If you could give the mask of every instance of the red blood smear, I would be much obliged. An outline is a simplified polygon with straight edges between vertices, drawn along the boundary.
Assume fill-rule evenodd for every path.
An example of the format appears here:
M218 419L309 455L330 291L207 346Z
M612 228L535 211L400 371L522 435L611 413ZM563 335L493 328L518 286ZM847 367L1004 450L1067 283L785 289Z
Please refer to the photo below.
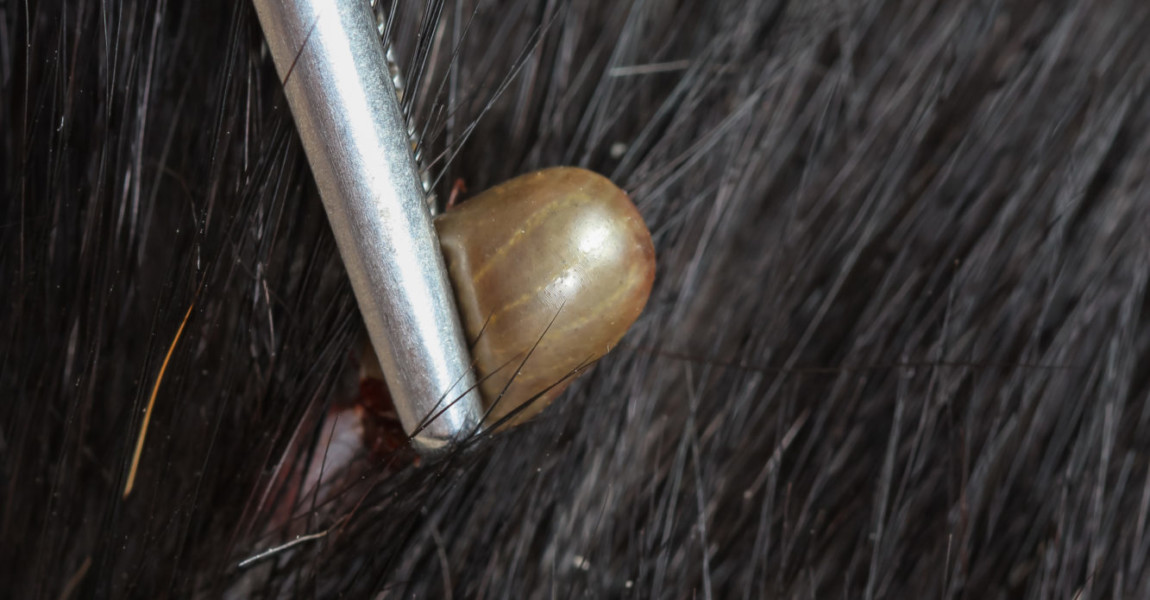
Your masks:
M359 408L363 411L364 443L374 460L395 459L398 453L410 454L414 459L414 453L411 451L408 438L400 422L385 382L375 378L368 377L360 380L359 389Z

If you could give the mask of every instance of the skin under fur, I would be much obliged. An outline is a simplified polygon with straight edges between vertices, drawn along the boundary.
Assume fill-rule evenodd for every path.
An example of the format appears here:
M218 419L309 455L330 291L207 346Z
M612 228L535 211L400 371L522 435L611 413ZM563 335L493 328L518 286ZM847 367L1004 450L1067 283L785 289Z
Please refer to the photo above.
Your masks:
M659 262L650 304L621 344L530 425L476 443L443 461L415 466L366 456L323 476L322 494L303 494L306 466L332 449L331 407L354 402L361 323L251 5L226 0L32 0L0 4L0 570L0 596L15 598L225 597L542 598L1150 598L1150 326L1147 278L1150 267L1150 4L1140 0L973 1L525 0L401 3L391 32L408 80L405 96L441 199L460 178L474 192L536 168L570 163L604 173L631 194L652 232ZM155 404L133 492L123 496L138 433L154 388ZM301 535L312 537L242 569L239 562Z

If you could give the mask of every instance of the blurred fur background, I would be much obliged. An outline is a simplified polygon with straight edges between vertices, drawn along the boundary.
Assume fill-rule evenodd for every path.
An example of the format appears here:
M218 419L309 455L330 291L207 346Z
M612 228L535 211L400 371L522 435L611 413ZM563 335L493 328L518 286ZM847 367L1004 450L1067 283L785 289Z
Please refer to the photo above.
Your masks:
M334 474L329 502L296 500L277 483L323 448L321 416L331 403L355 400L356 347L362 325L251 5L239 0L17 0L0 4L0 299L0 594L7 598L366 597L389 598L1150 598L1150 388L1147 277L1150 260L1150 6L1139 0L817 0L522 0L401 3L393 29L398 58L409 73L407 95L441 198L459 178L474 192L534 168L573 163L605 173L632 195L652 230L660 261L651 303L625 341L536 421L441 463L383 468L367 460ZM144 408L185 314L189 315L160 385L134 492L121 498ZM303 534L322 534L244 569L239 561Z

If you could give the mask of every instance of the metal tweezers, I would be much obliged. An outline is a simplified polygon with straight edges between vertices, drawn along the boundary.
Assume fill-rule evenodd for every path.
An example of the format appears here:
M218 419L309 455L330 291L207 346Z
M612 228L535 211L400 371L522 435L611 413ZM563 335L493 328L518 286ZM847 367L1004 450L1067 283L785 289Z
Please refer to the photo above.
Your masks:
M356 297L402 424L421 455L440 453L481 428L483 410L455 302L394 84L390 77L383 43L379 39L373 12L367 0L253 0L260 21Z

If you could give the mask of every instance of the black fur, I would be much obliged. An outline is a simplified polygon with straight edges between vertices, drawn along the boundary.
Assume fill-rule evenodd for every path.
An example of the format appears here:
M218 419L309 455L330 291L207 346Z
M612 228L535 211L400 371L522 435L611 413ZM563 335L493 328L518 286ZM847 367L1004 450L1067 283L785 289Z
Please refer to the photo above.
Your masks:
M353 398L358 315L252 8L246 1L29 0L0 5L0 90L3 190L0 233L0 595L13 598L198 597L1149 598L1150 406L1147 274L1150 263L1150 6L1140 0L870 1L641 0L402 3L391 31L409 74L407 97L442 197L459 177L474 191L537 167L574 163L605 173L631 193L653 232L660 263L651 303L628 337L537 421L436 464L334 473L331 502L297 501L297 520L280 517L285 475L307 462L329 403ZM188 309L191 313L162 379L135 490L121 498L143 411ZM247 568L238 562L300 534L327 532Z

